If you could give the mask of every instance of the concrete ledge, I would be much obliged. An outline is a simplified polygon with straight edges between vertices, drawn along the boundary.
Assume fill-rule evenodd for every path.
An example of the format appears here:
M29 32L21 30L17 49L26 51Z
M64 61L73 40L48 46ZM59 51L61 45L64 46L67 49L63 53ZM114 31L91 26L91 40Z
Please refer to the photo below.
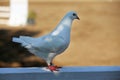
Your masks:
M89 67L65 67L61 68L58 75L55 75L54 73L47 71L43 70L43 68L36 67L28 68L0 68L0 80L120 80L120 66L91 66Z

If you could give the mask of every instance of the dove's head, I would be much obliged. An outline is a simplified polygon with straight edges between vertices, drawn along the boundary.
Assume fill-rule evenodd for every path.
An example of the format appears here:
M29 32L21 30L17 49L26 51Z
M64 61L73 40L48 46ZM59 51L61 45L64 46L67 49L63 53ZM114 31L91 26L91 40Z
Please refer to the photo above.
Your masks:
M68 12L66 16L73 20L76 19L80 20L80 19L75 11L72 11Z

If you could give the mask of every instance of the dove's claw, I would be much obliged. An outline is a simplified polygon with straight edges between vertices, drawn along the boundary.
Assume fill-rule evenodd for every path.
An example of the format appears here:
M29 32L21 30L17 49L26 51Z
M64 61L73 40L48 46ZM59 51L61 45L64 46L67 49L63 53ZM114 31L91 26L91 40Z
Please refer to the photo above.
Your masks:
M54 71L58 71L60 70L58 69L62 67L52 66L54 65L50 65L46 68L48 69L52 72Z

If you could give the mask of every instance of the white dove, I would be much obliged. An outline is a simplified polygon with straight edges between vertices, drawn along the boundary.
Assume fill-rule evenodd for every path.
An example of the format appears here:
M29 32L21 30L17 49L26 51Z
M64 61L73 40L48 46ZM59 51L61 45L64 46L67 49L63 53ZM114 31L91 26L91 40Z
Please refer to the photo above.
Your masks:
M51 71L57 71L59 67L56 66L52 64L52 61L55 56L60 54L61 53L66 50L66 49L69 45L70 41L70 35L72 23L74 19L79 19L79 17L78 17L76 12L72 11L71 11L67 13L56 27L53 31L46 35L36 38L31 37L27 36L20 36L19 38L13 37L12 41L14 42L21 43L22 46L28 49L28 51L29 51L37 56L41 57L42 58L46 61L48 65L47 69L49 69Z

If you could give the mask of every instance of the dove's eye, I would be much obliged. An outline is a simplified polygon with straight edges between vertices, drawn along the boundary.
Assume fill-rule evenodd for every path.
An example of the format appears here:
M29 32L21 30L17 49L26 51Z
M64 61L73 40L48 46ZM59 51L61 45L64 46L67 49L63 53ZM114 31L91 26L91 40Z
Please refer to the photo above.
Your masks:
M73 16L76 16L75 12L74 14L73 12Z

